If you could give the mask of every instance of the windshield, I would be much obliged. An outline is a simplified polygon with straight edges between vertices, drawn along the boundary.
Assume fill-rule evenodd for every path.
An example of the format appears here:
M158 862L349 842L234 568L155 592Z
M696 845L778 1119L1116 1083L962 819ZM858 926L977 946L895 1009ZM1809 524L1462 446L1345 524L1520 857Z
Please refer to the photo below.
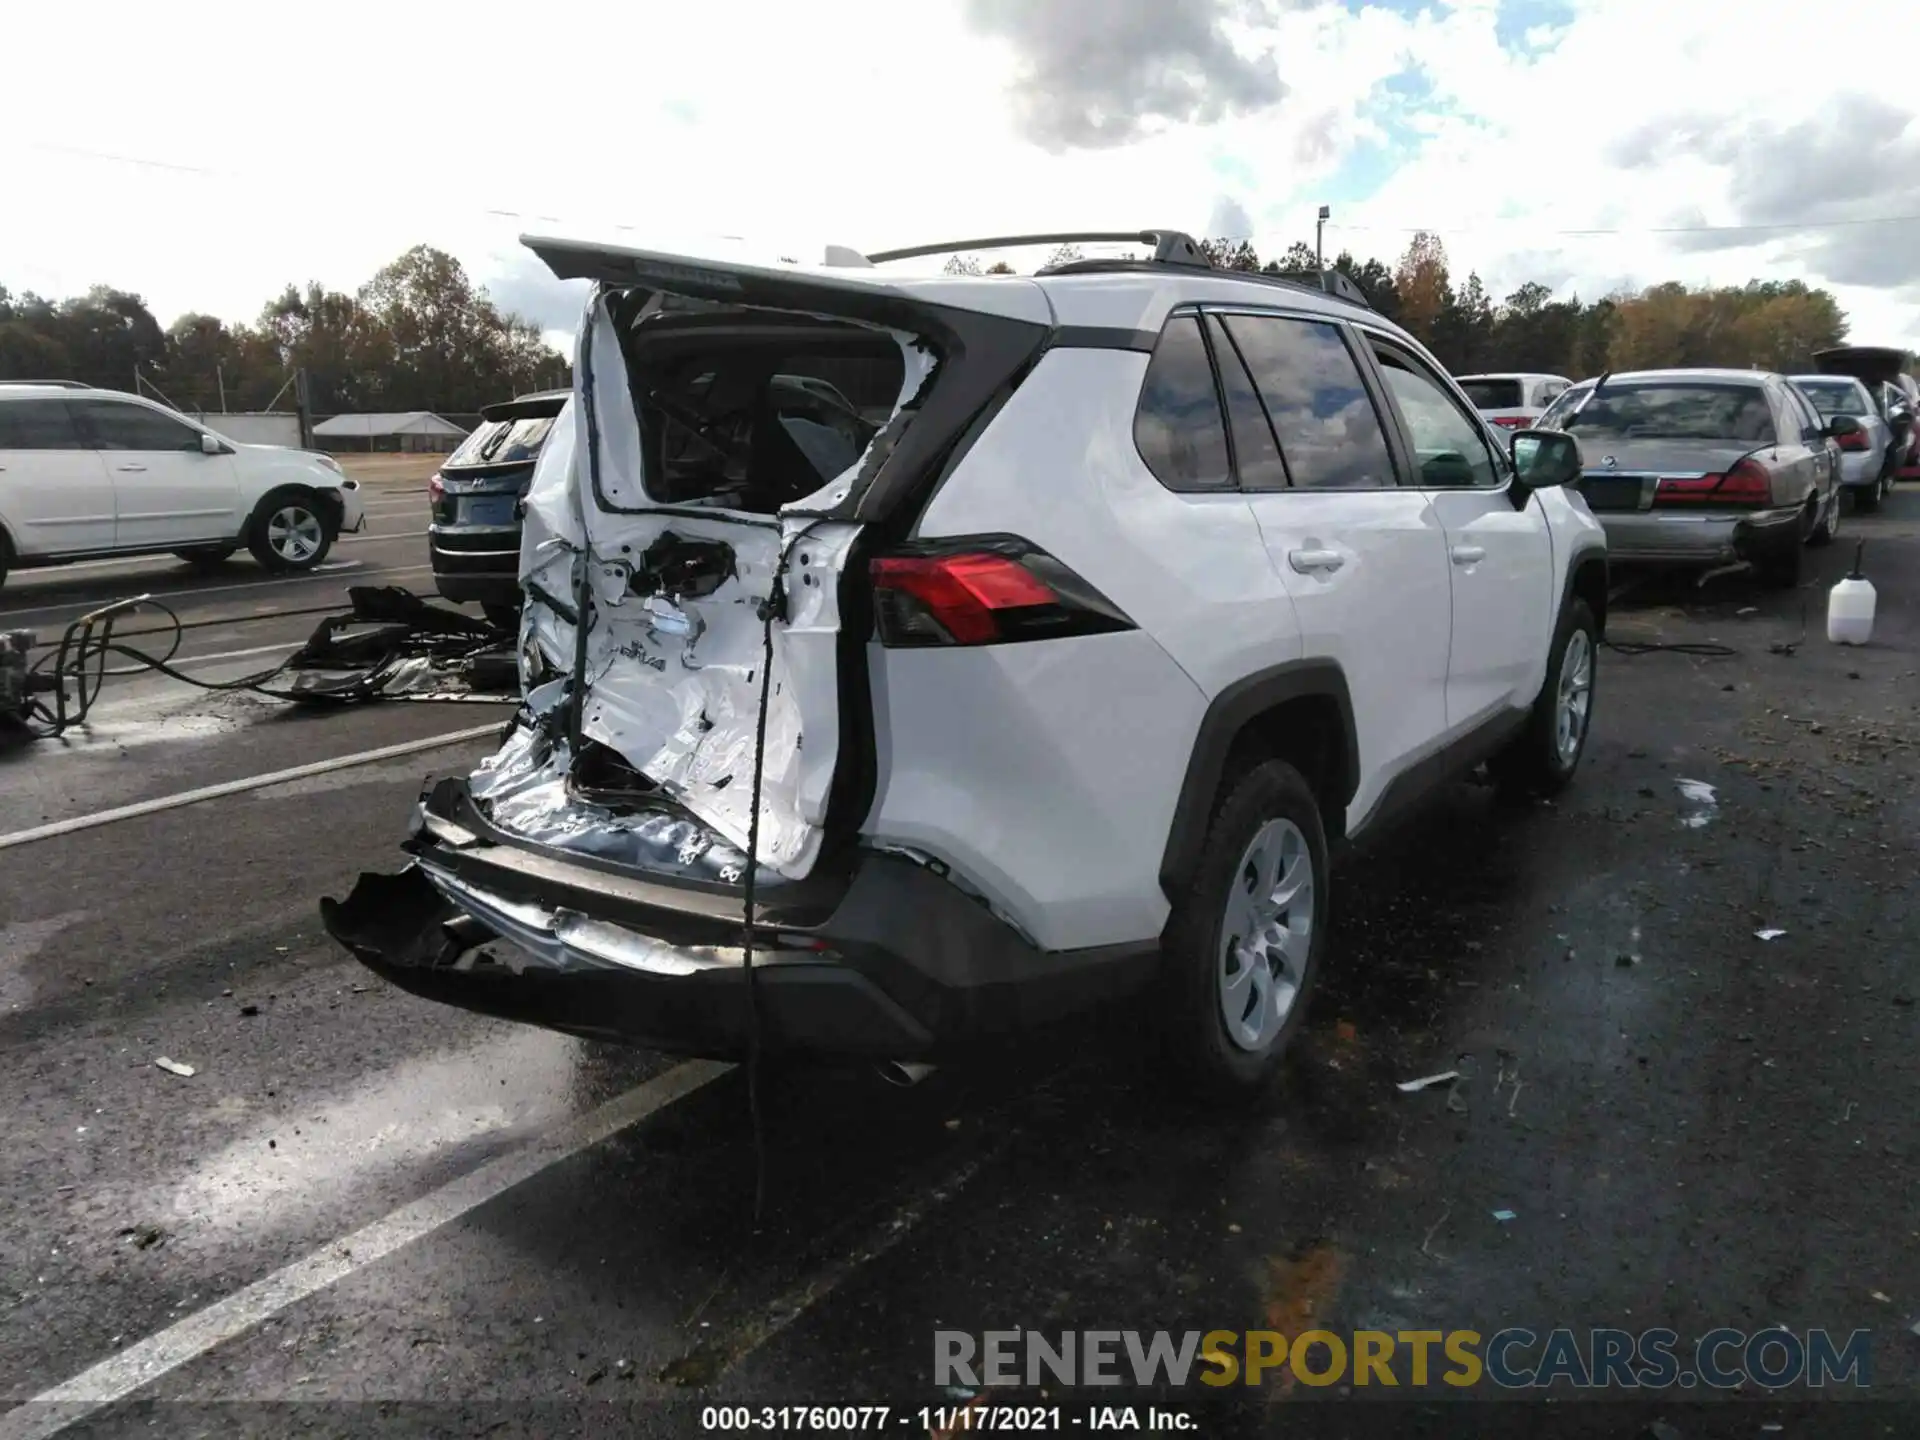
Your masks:
M449 457L443 468L457 468L516 463L534 460L554 422L553 417L533 417L516 420L483 422Z
M1524 405L1522 382L1514 379L1488 378L1470 378L1459 381L1460 387L1472 404L1480 410L1518 408Z
M1623 438L1724 439L1758 444L1774 438L1771 412L1764 392L1758 386L1685 382L1606 384L1592 401L1581 408L1580 402L1592 389L1568 392L1542 419L1543 427L1589 434L1607 434Z
M1858 417L1870 413L1871 408L1859 386L1853 382L1811 379L1797 382L1800 387L1824 418L1842 415Z

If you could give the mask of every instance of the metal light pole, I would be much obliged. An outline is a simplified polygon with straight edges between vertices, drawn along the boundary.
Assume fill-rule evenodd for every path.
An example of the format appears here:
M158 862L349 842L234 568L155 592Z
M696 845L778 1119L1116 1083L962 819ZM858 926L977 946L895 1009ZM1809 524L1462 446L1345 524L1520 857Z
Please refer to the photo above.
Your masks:
M1318 209L1316 228L1316 263L1321 287L1324 291L1329 289L1324 263L1323 242L1324 225L1330 217L1330 207L1323 204Z

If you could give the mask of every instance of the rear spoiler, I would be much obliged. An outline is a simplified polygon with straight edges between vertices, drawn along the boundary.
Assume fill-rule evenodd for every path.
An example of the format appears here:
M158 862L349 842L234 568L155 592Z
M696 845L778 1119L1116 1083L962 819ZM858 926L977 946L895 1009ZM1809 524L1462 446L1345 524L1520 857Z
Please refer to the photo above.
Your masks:
M1832 348L1814 353L1814 362L1820 373L1847 376L1872 384L1895 383L1906 368L1909 358L1907 352L1893 347L1852 346Z
M480 413L483 420L490 423L556 417L571 396L572 391L555 391L519 397L509 401L499 402L483 407Z

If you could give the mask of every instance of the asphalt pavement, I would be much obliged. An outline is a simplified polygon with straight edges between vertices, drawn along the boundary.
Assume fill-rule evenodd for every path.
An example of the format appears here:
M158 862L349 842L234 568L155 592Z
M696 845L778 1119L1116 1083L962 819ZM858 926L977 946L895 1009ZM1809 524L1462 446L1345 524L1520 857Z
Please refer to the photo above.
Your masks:
M0 849L0 1073L11 1095L0 1168L0 1386L0 1434L712 1433L734 1406L891 1405L883 1433L962 1432L1008 1404L1062 1405L1061 1429L1091 1429L1090 1392L935 1383L936 1330L1498 1331L1511 1326L1871 1331L1871 1388L1581 1394L1304 1384L1101 1391L1098 1403L1155 1405L1207 1434L1910 1434L1919 1429L1920 1216L1915 1207L1916 742L1920 742L1920 486L1811 557L1801 591L1620 575L1610 635L1617 646L1721 645L1734 654L1607 650L1585 770L1561 801L1515 808L1466 783L1338 875L1329 972L1283 1087L1254 1113L1197 1111L1172 1098L1145 1054L1147 1017L1127 1013L897 1089L864 1072L798 1068L767 1079L758 1154L741 1073L464 1016L384 987L321 936L315 906L366 868L390 869L421 777L473 764L479 740ZM91 734L0 752L0 833L503 719L497 707L391 705L325 715L128 676L110 682ZM152 590L197 624L181 653L210 678L275 662L353 582L429 586L418 485L375 492L368 535L334 552L349 568L288 582L239 561L212 578L160 561L13 576L0 593L0 625L50 629L100 601ZM1862 535L1881 610L1872 646L1840 650L1823 638L1824 597ZM1409 1094L1398 1083L1451 1070L1458 1077Z

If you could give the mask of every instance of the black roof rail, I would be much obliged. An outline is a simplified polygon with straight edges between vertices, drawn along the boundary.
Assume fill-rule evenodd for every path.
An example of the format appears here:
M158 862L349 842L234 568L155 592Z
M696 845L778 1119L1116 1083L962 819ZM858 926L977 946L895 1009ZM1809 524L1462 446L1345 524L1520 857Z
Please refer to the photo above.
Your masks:
M1149 229L1136 231L1101 231L1063 232L990 237L929 244L869 253L867 259L876 264L905 259L973 250L983 250L1047 244L1055 245L1085 243L1128 243L1154 246L1154 262L1198 268L1213 268L1205 252L1187 233L1166 229Z

